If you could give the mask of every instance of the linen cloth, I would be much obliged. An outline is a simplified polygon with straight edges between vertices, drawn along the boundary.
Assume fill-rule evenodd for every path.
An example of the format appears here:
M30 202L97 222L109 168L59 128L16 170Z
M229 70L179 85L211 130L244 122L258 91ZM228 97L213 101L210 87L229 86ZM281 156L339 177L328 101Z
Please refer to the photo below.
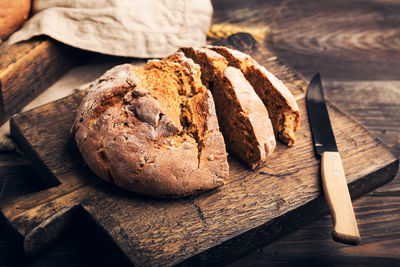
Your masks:
M164 57L175 51L181 46L201 46L205 44L207 31L211 23L212 11L212 6L209 0L33 0L33 16L24 24L23 28L10 36L8 44L12 44L39 35L47 35L65 44L82 49L111 55L143 58Z

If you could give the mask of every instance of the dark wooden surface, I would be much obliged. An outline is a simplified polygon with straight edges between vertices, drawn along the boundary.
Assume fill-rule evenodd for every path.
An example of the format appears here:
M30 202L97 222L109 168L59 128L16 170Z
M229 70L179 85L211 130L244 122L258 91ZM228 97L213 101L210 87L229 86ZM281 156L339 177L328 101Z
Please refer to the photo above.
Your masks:
M318 71L322 72L328 98L343 110L352 116L385 142L398 157L400 149L399 130L399 99L400 94L399 67L400 58L399 23L400 4L395 1L215 1L215 22L227 22L271 25L272 33L267 43L284 61L305 77L309 79L314 72ZM394 181L357 200L354 204L363 240L358 247L350 247L332 242L330 238L331 223L329 217L324 217L230 264L232 266L319 264L360 266L371 265L398 265L400 252L400 228L398 223L400 215L400 185L398 176ZM91 265L99 263L97 255L86 247L79 227L71 227L62 239L43 254L28 263L33 266L54 265ZM35 181L38 176L24 159L14 154L1 155L0 173L2 195L13 196L33 192L44 186ZM12 252L4 237L5 230L0 228L0 265L10 264L12 260Z

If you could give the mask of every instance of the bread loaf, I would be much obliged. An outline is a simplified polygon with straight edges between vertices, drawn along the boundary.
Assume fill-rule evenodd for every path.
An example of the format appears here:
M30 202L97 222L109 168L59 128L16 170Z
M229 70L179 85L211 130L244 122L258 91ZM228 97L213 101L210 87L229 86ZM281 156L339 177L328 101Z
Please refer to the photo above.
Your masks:
M219 124L224 137L228 152L246 164L252 169L257 167L268 159L274 149L276 144L272 125L268 115L268 111L240 70L232 67L228 67L228 63L226 59L217 53L209 49L203 48L183 47L179 49L184 52L187 57L192 58L195 62L201 66L202 76L202 81L212 92L214 98Z
M0 40L4 40L6 38L19 28L25 21L28 17L30 11L31 5L31 0L10 0L4 1L0 1Z
M212 189L224 184L229 172L224 140L219 130L212 94L202 85L200 67L181 53L176 53L173 60L150 61L144 68L136 68L128 64L115 67L104 74L90 90L82 102L78 111L76 120L71 130L81 154L88 165L98 176L123 188L147 195L162 197L176 197L192 194L198 191Z
M147 195L162 197L176 197L188 195L203 190L208 190L223 185L229 174L225 144L228 152L253 169L262 164L268 159L276 146L275 135L290 146L295 140L294 134L299 124L300 116L298 107L292 95L283 83L247 55L237 51L223 47L212 47L204 48L182 47L179 51L161 60L150 60L144 68L137 68L128 64L118 66L106 72L89 91L81 104L71 130L81 154L88 165L98 176L123 188Z
M208 48L218 53L228 60L229 65L240 69L246 78L267 107L274 129L277 138L286 144L291 145L295 142L295 134L300 122L300 114L298 106L293 96L286 86L277 78L254 60L250 56L239 51L220 46L208 46Z

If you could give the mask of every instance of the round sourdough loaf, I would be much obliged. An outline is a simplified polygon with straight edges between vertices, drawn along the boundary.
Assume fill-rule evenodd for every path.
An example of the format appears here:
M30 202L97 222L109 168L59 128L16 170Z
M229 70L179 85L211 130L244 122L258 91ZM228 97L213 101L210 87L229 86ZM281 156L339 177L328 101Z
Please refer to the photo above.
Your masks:
M176 53L174 62L167 60L151 61L143 68L137 68L128 64L118 66L106 72L89 91L81 104L71 131L75 138L76 143L84 159L93 172L105 180L129 190L148 195L162 197L177 197L192 194L198 191L212 189L224 184L229 172L224 140L219 130L212 94L200 83L200 67L181 53Z

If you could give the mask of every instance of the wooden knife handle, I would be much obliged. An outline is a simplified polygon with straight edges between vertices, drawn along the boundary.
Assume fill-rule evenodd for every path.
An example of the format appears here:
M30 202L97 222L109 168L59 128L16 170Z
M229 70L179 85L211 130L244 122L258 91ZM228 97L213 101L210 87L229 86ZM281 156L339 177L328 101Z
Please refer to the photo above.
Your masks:
M338 152L324 152L322 156L321 168L322 178L322 183L325 195L332 217L334 228L332 232L332 236L335 241L347 244L357 245L361 240L348 188L340 155Z

